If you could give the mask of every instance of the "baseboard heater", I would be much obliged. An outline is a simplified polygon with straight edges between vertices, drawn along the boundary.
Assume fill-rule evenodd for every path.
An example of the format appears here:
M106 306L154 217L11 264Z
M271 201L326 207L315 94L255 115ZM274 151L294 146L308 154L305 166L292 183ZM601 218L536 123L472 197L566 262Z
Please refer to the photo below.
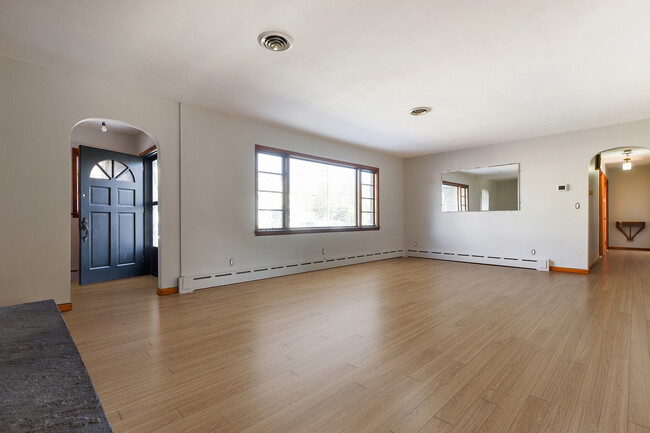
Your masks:
M474 254L465 252L463 253L438 251L421 250L407 249L407 257L413 257L473 263L532 269L543 271L549 271L549 263L548 259L541 259L519 258L507 256L490 255Z
M312 260L302 260L291 263L259 266L244 269L220 270L207 274L182 276L179 280L179 293L190 293L195 290L212 287L281 276L360 263L382 260L391 258L404 257L404 249L390 249L385 251L371 252L361 254L336 256L327 258L320 258Z

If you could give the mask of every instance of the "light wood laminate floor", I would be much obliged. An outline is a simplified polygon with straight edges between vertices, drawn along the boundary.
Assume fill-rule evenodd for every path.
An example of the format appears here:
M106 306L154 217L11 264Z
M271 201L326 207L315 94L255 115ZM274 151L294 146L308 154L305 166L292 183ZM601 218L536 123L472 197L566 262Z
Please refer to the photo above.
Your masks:
M420 259L396 259L197 291L187 295L155 296L155 279L144 277L72 288L73 311L63 313L115 431L209 432L573 432L650 433L650 252L613 251L586 276Z

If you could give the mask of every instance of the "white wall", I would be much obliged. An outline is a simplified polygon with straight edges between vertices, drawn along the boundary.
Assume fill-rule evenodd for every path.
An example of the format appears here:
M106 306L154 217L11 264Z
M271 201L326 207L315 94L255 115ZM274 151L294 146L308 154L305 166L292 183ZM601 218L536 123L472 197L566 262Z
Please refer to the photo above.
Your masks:
M632 170L624 171L619 168L609 167L608 171L609 189L609 236L610 246L632 248L650 248L650 166L633 166ZM616 221L646 221L646 228L637 235L633 241L628 241L624 235L616 228ZM637 229L633 228L633 232Z
M136 146L138 155L144 152L149 149L156 144L153 140L148 134L142 132L136 135Z
M87 127L79 125L74 128L71 133L71 146L76 147L82 145L107 150L135 155L139 154L136 134L127 134L109 130L105 133L101 132L98 128Z
M79 125L71 131L71 147L76 147L82 145L118 152L134 155L138 155L156 144L147 133L143 132L135 134L130 134L109 130L105 134L98 128Z
M527 258L550 258L552 266L587 269L589 262L589 188L588 163L595 154L612 147L612 143L624 146L647 146L650 141L650 119L622 124L464 150L453 151L406 159L405 164L405 227L406 246L410 249L417 240L418 249ZM450 213L441 213L439 179L442 171L472 167L497 165L507 163L521 163L520 191L521 211ZM556 184L571 184L570 192L556 192ZM576 202L581 204L580 210L574 208ZM530 255L533 248L537 251L537 256Z
M160 284L164 287L175 286L180 271L179 170L179 103L126 90L0 57L0 131L2 155L0 159L0 194L3 202L0 208L0 276L0 305L52 298L58 303L70 302L70 214L71 168L70 145L72 127L85 118L103 118L123 121L149 132L160 143L161 245L161 271Z
M588 169L588 206L589 210L588 231L588 261L589 265L593 264L599 258L600 240L600 215L599 211L600 177L600 170L596 169L595 156L590 162Z
M321 249L325 247L328 256L344 255L377 250L403 248L404 231L403 208L403 160L320 138L218 113L204 109L181 104L182 177L182 275L194 275L229 269L229 258L235 259L235 269L261 265L271 265L321 257ZM379 167L380 213L381 231L254 236L255 201L255 148L256 144L300 152L328 158Z

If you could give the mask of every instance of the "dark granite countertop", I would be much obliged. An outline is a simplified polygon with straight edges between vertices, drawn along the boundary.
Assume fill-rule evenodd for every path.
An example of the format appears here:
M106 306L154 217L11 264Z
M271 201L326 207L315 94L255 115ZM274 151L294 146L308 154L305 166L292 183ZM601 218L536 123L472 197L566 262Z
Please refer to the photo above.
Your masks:
M4 307L0 307L0 432L113 432L82 360L56 304L53 300L49 300Z

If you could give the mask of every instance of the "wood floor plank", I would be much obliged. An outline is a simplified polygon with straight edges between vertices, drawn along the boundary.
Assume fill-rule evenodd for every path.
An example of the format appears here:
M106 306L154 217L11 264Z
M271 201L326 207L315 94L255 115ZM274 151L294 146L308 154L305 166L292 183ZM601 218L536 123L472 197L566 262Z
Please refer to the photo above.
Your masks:
M434 416L453 425L455 425L460 418L480 395L482 390L488 385L505 365L509 365L513 359L520 355L526 346L526 340L514 339L499 352L495 358L480 370L454 395L445 404Z
M613 348L614 340L614 334L610 332L602 332L598 337L597 342L587 368L585 380L580 395L580 399L584 401L599 405L602 401L605 390L605 386Z
M551 358L551 353L547 351L539 350L531 360L512 386L500 401L490 416L480 429L480 433L495 433L507 431L510 426L514 422L542 373L545 367Z
M646 311L646 295L643 290L635 290L632 294L632 302L631 325L630 333L631 337L629 372L630 376L629 393L629 421L636 424L650 429L650 382L648 378L650 370L650 348L648 340L647 320Z
M166 411L162 414L158 416L153 416L145 414L141 416L131 418L112 423L113 428L122 431L145 432L161 430L163 428L183 418L182 414L177 410L172 410L170 411Z
M561 344L556 351L550 361L542 376L537 383L532 393L535 396L550 401L561 386L563 375L569 364L569 360L583 331L580 329L571 329L567 331Z
M629 360L624 358L612 357L612 358L607 376L605 392L600 418L598 431L600 433L624 431L627 427L628 417L628 400L629 378Z
M448 433L453 426L445 422L434 417L427 424L417 431L417 433Z
M507 433L533 433L537 432L546 414L549 405L548 401L537 398L538 397L529 396L524 403L522 408Z
M387 422L393 433L406 433L420 430L425 425L434 418L434 415L426 404L421 404L425 399L432 395L433 392L445 384L466 365L456 362L454 362L448 366L437 376L427 381L422 387L422 391L413 396L413 401L417 406L396 420ZM411 405L404 405L409 408Z
M404 430L403 426L399 425L392 429L394 433L397 431L416 431L423 426L473 377L502 350L502 347L496 344L492 344L481 351L466 365L462 368L444 384L435 390L427 397L422 402L418 407L405 418L404 423L412 426L413 430ZM413 417L417 419L408 419Z
M478 398L474 402L463 415L450 431L450 433L469 433L477 431L486 419L487 419L494 409L495 405L482 399Z
M571 420L578 400L578 396L584 379L586 366L578 364L567 364L566 369L561 381L561 384L549 406L546 416L539 430L540 433L568 433Z
M628 429L627 433L650 433L650 428L646 428L630 422L629 424L628 422Z
M519 377L521 373L526 367L533 357L540 357L544 359L548 362L546 355L551 352L538 350L549 334L547 331L541 331L537 330L522 350L513 360L513 361L502 367L498 374L489 384L481 394L481 398L499 404L505 396L509 394L514 383L520 381ZM536 377L532 385L535 385L539 377Z
M410 398L414 397L423 402L413 412L420 414L426 414L426 418L421 420L423 424L469 381L487 364L494 360L503 350L502 346L493 343L488 346L484 347L472 358L464 365L456 371L453 375L449 375L447 380L442 381L434 380L433 382L426 380L419 386L415 387L412 392L408 393L401 398L400 401L417 401ZM377 414L374 419L366 423L363 428L355 431L373 432L377 430L378 423L385 422L391 426L399 417L393 417L389 416L395 411L393 410ZM420 398L428 394L424 401ZM440 376L435 375L436 379ZM411 407L410 403L407 407Z
M300 409L292 414L287 415L283 414L279 415L280 419L274 416L265 418L244 431L251 432L257 432L262 431L269 432L306 431L315 426L321 420L333 412L350 405L359 395L366 394L368 390L359 384L352 382L348 386L341 388L330 396L322 398L314 405ZM323 427L326 429L327 425Z
M588 276L409 258L387 260L208 289L185 295L156 296L156 278L141 277L83 286L71 284L73 310L63 314L116 433L144 431L161 432L243 432L274 431L409 432L563 432L610 431L650 433L650 252L611 251Z
M570 427L568 431L572 433L597 433L601 411L601 406L580 400L576 405L576 409L573 414Z

